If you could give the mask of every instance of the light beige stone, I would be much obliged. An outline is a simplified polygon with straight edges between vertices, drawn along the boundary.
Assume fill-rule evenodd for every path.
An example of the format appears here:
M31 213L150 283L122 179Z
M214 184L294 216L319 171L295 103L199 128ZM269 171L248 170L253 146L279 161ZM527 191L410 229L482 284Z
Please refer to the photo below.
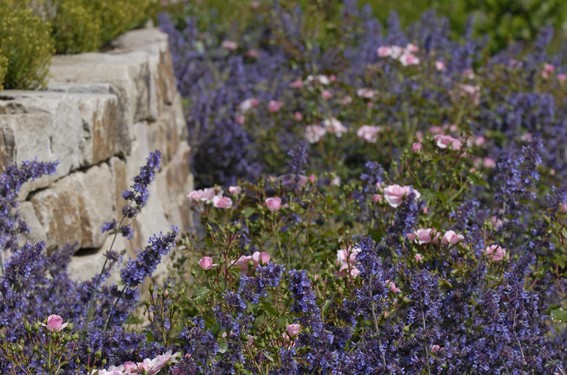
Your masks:
M100 231L103 223L114 218L113 210L115 202L115 190L108 187L113 186L113 177L107 164L90 168L86 173L80 172L74 173L56 182L48 189L39 192L33 196L31 200L39 221L48 234L47 245L49 249L69 243L78 245L78 248L97 248L101 247L106 236Z

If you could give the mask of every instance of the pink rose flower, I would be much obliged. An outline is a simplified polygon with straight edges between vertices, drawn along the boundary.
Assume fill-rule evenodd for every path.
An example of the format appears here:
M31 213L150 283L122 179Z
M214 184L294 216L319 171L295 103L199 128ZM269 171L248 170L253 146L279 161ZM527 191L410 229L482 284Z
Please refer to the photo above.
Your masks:
M334 134L338 137L341 137L343 133L347 132L347 128L339 121L336 118L332 117L332 118L323 120L323 124L324 126L326 131L332 134Z
M428 228L426 229L418 229L418 230L414 232L412 236L411 237L409 233L406 237L420 245L424 244L433 243L437 239L439 235L434 228Z
M357 96L366 99L370 99L374 98L377 94L377 91L369 88L362 88L357 90Z
M496 163L494 159L487 157L485 157L482 162L484 168L488 169L492 169L496 167Z
M563 73L561 73L556 76L556 77L558 81L562 84L566 82L567 80L567 74Z
M377 53L378 57L387 57L391 56L392 52L392 50L390 46L382 46L377 49Z
M458 234L451 230L445 232L442 238L441 243L444 245L454 245L458 243L464 239L464 236Z
M213 266L214 266L212 257L206 256L205 256L198 261L199 266L204 270L209 270L213 268Z
M405 51L411 53L415 53L419 52L419 47L411 43L410 43L406 45Z
M256 267L258 264L263 265L267 264L270 261L271 257L269 253L265 252L259 252L257 251L253 253L252 258L252 259Z
M380 127L376 126L363 125L358 129L357 134L358 137L370 143L376 143L376 142L378 138L378 133L382 130Z
M351 97L347 95L348 96L343 97L340 101L340 104L343 105L348 105L352 103L352 97Z
M302 88L304 85L302 80L298 78L298 79L295 80L291 82L289 86L292 88Z
M435 65L436 70L441 71L445 71L446 69L445 63L442 61L437 61L436 60Z
M436 353L440 351L442 348L441 346L437 345L432 345L430 349L430 350L432 353Z
M506 252L506 250L500 246L495 244L489 246L484 250L484 254L492 261L497 262L501 261L505 258Z
M422 149L422 144L418 142L416 142L412 144L412 151L415 153L419 153Z
M543 70L541 74L544 79L546 79L550 77L550 75L554 73L555 69L556 68L552 65L547 63L545 63L543 67Z
M269 112L274 113L278 112L279 111L283 108L283 103L280 101L274 100L270 100L268 107Z
M241 273L245 274L248 272L248 268L250 263L252 260L252 256L245 256L243 255L239 257L239 259L233 264L237 267L240 268Z
M460 150L462 147L462 142L458 139L451 137L453 136L439 134L435 135L433 139L436 141L436 144L439 148L444 149L448 148L452 150Z
M323 90L321 94L321 95L324 100L328 100L332 98L333 95L331 91L329 90Z
M286 331L289 337L293 337L297 336L300 332L301 328L301 325L299 324L290 324L286 327Z
M324 135L326 134L326 130L324 127L317 125L310 125L306 127L305 132L305 136L308 142L312 144L319 142Z
M390 57L397 59L401 57L404 52L404 49L398 46L394 46L396 45L390 47Z
M423 260L423 256L422 255L418 253L418 255L417 253L414 257L415 261L420 262L424 261Z
M401 56L400 56L399 60L403 67L404 66L411 66L420 64L420 59L411 53L405 53Z
M563 213L567 213L567 203L563 203L559 205L559 212Z
M466 84L462 84L460 85L459 86L459 92L461 97L466 97L474 104L472 105L478 106L480 103L480 87Z
M280 210L281 206L281 198L279 197L272 197L266 199L265 202L268 209L268 210L272 212Z
M237 186L230 186L228 189L230 194L235 195L239 195L241 192L241 187Z
M240 125L244 125L246 121L246 117L245 116L241 114L237 114L235 118L235 122Z
M295 112L294 115L294 119L297 121L301 121L303 120L303 116L301 112Z
M414 192L416 201L421 197L420 193L416 190L415 190L408 186L403 186L397 185L393 185L387 186L384 190L384 197L390 206L395 208L399 207L404 200L406 196L410 195L410 190Z
M228 197L223 197L215 196L212 201L213 203L213 207L218 208L224 209L228 209L232 207L232 200Z
M258 51L254 49L251 49L246 52L246 56L254 59L258 58L259 54L259 52Z
M221 47L228 50L232 51L236 50L238 46L236 42L228 40L226 40L221 43Z
M197 190L193 191L188 194L188 198L193 202L195 203L200 202L210 203L214 200L213 199L217 194L215 188L204 188L206 189Z
M257 107L259 104L259 100L256 98L250 98L243 101L243 102L239 104L238 108L241 113L245 113L251 109Z
M47 324L40 323L43 324L41 325L45 327L50 331L55 332L59 332L68 326L69 323L63 323L63 319L61 316L57 315L49 315L47 319Z

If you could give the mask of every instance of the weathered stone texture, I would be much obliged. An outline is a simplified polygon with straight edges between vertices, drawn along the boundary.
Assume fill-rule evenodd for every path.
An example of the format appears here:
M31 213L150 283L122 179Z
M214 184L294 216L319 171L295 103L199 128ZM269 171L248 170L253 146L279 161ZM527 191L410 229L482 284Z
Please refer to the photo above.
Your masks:
M26 187L21 195L21 214L31 228L28 240L45 241L50 251L67 243L75 243L77 251L70 269L82 280L98 274L104 261L103 253L110 247L111 237L101 232L102 223L115 218L120 219L122 206L126 203L121 196L145 162L149 152L158 149L162 154L162 167L150 189L151 195L147 205L132 224L136 232L132 241L116 240L114 250L125 249L130 256L145 245L149 236L160 231L167 231L173 224L187 230L192 223L185 196L192 188L186 126L180 97L177 91L166 35L155 29L144 29L127 33L115 42L116 49L108 53L92 53L70 56L57 56L53 59L48 90L42 92L4 91L0 97L0 169L9 163L33 159L48 161L59 160L57 175L42 178Z

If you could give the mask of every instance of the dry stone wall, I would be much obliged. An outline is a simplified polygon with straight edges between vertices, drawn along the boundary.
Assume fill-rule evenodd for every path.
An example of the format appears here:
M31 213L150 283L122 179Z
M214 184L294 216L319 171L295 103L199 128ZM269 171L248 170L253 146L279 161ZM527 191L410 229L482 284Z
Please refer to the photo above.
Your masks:
M77 244L77 250L70 268L78 278L85 279L98 272L104 260L102 255L110 244L110 239L100 231L102 223L118 216L124 201L120 196L144 163L149 152L158 149L162 154L162 167L151 187L151 195L147 205L133 224L136 234L134 240L128 243L119 240L117 251L124 247L132 256L136 249L142 247L150 235L159 231L166 231L172 223L185 230L191 226L190 215L185 196L192 188L189 160L190 151L180 95L177 91L166 35L155 28L131 31L115 41L115 49L109 52L54 57L48 87L46 91L0 91L0 168L12 162L20 163L25 160L59 161L57 173L29 184L22 193L20 207L23 216L31 228L30 239L45 241L49 251L67 243Z

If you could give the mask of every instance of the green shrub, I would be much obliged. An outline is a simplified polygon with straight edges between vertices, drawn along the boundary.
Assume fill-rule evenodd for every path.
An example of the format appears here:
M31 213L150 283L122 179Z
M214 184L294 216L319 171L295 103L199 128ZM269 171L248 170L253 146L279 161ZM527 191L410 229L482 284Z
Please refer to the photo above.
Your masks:
M0 9L0 52L7 60L7 69L5 73L4 85L6 88L31 89L44 87L54 49L50 34L50 25L34 14L32 9L24 2L17 0L3 0Z
M90 8L89 1L81 0L55 0L53 5L55 6L55 15L52 20L53 28L53 38L55 42L55 46L58 53L67 54L78 53L95 50L99 48L101 44L101 28L99 15Z
M150 17L149 12L151 6L155 0L97 0L95 1L89 1L92 11L100 15L101 34L101 46L106 44L121 34L129 30L138 26Z
M54 8L54 15L50 16L53 26L53 36L58 53L70 54L96 50L107 44L119 35L131 29L140 25L143 21L151 16L150 12L153 8L154 0L52 0L47 2L45 6Z
M0 90L3 90L3 86L4 80L7 70L8 61L6 57L4 57L0 52Z

